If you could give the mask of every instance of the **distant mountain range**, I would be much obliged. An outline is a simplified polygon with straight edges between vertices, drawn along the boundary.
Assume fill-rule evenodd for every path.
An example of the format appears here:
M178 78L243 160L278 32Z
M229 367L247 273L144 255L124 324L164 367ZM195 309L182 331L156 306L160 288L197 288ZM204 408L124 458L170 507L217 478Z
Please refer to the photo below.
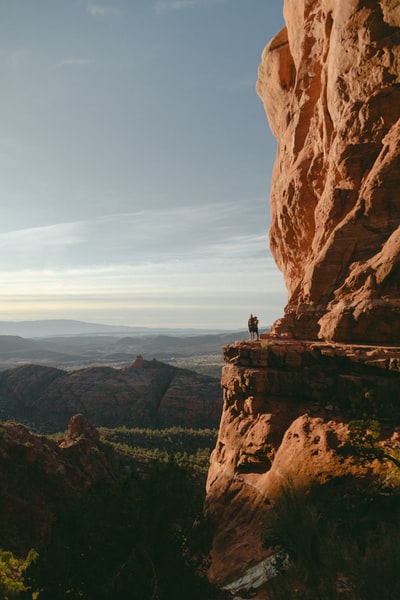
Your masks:
M28 339L18 336L0 335L0 365L7 366L24 362L47 364L57 366L62 366L98 364L113 364L131 361L138 355L150 358L166 359L176 357L198 356L221 353L222 346L244 338L246 334L242 331L242 336L238 333L180 337L161 335L155 335L147 337L126 336L122 337L108 335L82 336L61 336L37 339Z
M0 321L0 335L20 336L30 338L57 336L100 335L109 334L118 335L116 334L150 335L156 335L162 333L170 335L177 335L182 336L213 333L222 333L224 330L185 328L159 328L143 327L108 325L96 323L90 323L77 320L59 319L54 320L16 321Z
M128 335L114 332L107 334L51 335L47 337L27 338L16 335L0 335L0 369L26 364L37 364L63 368L78 368L95 365L125 366L130 363L139 355L149 359L153 358L192 368L197 361L197 357L213 357L210 363L223 365L222 350L223 346L247 337L247 331L196 335L160 335L155 333ZM190 358L194 359L182 365L182 360ZM220 377L220 370L216 376Z

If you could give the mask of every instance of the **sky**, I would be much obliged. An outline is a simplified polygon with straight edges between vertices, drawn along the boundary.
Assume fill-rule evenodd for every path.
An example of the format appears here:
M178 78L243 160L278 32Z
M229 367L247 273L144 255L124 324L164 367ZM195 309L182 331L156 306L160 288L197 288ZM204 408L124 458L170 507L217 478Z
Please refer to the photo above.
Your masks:
M288 296L281 276L270 253L268 238L270 181L277 147L255 87L261 54L266 44L283 26L283 0L0 0L0 76L3 84L0 99L0 320L72 319L131 326L233 329L245 328L250 311L258 315L261 326L267 326L282 315Z

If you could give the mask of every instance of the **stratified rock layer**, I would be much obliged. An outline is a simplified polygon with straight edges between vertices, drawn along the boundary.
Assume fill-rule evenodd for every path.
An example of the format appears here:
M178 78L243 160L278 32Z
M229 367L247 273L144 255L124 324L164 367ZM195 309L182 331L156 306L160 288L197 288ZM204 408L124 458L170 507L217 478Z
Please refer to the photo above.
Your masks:
M303 339L322 339L346 342L400 344L400 12L398 1L386 0L285 0L284 13L287 26L266 47L259 70L257 90L264 103L271 128L278 141L278 149L272 184L270 245L277 264L284 274L289 296L284 318L275 323L273 330L276 334Z
M222 384L224 395L224 406L216 448L212 453L207 485L206 510L216 523L210 577L220 584L230 583L269 555L272 549L263 547L264 533L273 513L271 509L282 490L292 483L298 486L324 485L333 480L346 481L347 490L363 484L368 489L377 474L390 468L390 463L373 462L363 467L344 457L339 448L347 441L349 421L361 418L375 418L381 423L382 433L380 444L390 453L398 451L400 444L400 355L397 347L350 346L320 342L278 341L272 337L258 342L240 342L224 347L226 365L223 369Z

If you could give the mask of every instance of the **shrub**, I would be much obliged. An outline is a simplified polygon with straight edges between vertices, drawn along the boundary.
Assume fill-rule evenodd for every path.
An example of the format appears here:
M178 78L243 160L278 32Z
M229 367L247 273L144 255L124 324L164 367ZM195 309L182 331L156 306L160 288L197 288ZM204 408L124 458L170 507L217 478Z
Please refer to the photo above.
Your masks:
M1 597L5 600L10 600L19 597L22 591L28 592L28 588L24 584L24 574L30 563L37 558L37 554L35 550L31 550L28 554L26 558L17 558L12 552L0 549L0 591ZM31 594L31 598L36 597L36 594Z

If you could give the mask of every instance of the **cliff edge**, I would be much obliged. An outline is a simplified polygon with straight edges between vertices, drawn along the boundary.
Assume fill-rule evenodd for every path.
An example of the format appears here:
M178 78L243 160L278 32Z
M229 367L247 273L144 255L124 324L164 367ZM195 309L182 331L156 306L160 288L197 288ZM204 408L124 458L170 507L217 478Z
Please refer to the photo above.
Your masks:
M400 446L400 349L396 347L378 347L363 345L333 345L325 342L285 341L267 337L259 342L241 341L224 347L225 365L222 376L224 405L217 443L212 455L207 484L206 511L216 523L210 574L212 580L223 586L237 580L251 568L273 556L273 548L265 544L267 526L275 519L274 508L282 493L293 484L297 487L310 488L316 485L330 490L328 495L353 493L356 489L361 493L396 477L399 468L389 461L379 460L379 456L399 453ZM348 443L351 424L369 418L379 424L379 438L367 461L355 461L353 455L342 452Z

